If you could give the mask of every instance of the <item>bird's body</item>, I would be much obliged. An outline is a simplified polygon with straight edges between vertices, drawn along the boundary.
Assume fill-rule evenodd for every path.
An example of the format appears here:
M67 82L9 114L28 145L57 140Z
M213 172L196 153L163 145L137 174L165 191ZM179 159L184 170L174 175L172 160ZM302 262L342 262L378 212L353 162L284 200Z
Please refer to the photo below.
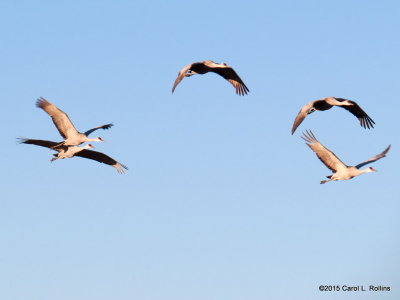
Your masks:
M89 150L87 149L95 148L90 144L86 145L82 147L77 146L73 146L59 145L55 142L44 140L28 139L24 138L20 138L18 142L26 144L31 144L35 145L49 148L58 152L58 153L53 155L56 156L50 160L53 161L57 159L71 158L75 156L95 160L101 163L107 164L113 167L120 173L124 173L124 169L128 169L126 166L120 163L108 156L103 153L95 151Z
M53 149L59 153L53 155L56 156L50 160L53 161L57 159L71 158L77 154L77 153L86 149L88 149L95 148L90 144L88 144L81 147L79 146L68 146L62 145Z
M325 183L329 181L343 180L347 180L351 179L356 176L369 172L374 172L375 169L371 168L367 168L362 170L357 169L355 166L348 166L344 169L339 169L332 175L327 176L328 180L321 181L321 184Z
M98 129L108 129L114 125L112 124L108 124L96 127L89 130L83 133L77 131L73 124L70 120L67 114L45 99L43 98L39 98L36 103L36 106L44 110L52 119L54 124L58 130L60 134L64 139L64 141L56 144L54 147L58 147L62 145L71 146L77 146L85 142L93 142L91 141L105 142L102 138L98 137L94 138L89 138L88 135L94 131Z
M196 74L205 74L209 72L213 72L221 76L230 82L235 88L237 94L242 96L248 93L250 91L235 71L230 67L223 63L223 64L216 63L210 60L206 61L198 62L190 64L184 67L178 74L178 76L174 83L173 87L172 92L173 93L177 85L181 82L184 77L189 77Z
M390 145L381 153L355 166L348 166L343 163L335 154L326 148L319 142L311 131L306 131L302 137L306 142L307 145L315 152L317 156L333 173L333 174L326 177L330 180L324 180L320 182L322 184L331 181L343 180L347 180L360 175L364 173L371 172L376 172L375 168L370 167L361 170L360 168L367 164L374 162L386 156L390 148Z
M324 111L329 109L334 106L338 106L343 108L347 110L359 119L361 126L368 129L373 128L375 123L356 102L348 99L331 97L327 97L322 99L314 100L306 104L299 112L293 124L292 131L292 135L297 128L308 115L315 111Z

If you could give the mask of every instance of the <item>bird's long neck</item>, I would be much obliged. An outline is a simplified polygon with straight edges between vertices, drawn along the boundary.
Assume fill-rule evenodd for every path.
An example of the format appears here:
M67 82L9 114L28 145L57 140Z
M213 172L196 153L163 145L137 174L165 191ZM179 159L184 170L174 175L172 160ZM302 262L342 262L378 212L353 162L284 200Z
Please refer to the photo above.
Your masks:
M102 141L98 138L100 137L93 138L90 138L88 137L86 141L88 142L97 141Z
M363 169L361 170L357 169L358 174L356 175L360 175L366 173L372 172L370 168L365 168L367 169Z
M81 147L77 146L70 147L72 148L70 148L70 153L75 154L86 149L91 149L92 147L92 145L88 144Z

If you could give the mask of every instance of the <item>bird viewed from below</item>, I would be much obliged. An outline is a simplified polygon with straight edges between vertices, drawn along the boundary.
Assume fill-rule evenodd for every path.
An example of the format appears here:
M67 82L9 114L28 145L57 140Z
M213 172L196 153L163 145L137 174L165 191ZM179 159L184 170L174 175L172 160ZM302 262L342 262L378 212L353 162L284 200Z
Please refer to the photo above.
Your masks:
M306 117L308 115L315 111L322 111L327 110L335 106L339 106L347 110L359 119L361 126L368 129L373 128L375 123L364 111L355 101L348 100L348 99L332 97L327 97L323 99L314 100L306 104L300 111L296 117L292 129L292 136L298 127Z
M89 138L88 135L98 129L107 129L111 128L114 124L108 124L96 127L89 130L83 133L77 131L73 124L70 120L67 114L45 99L41 97L36 101L36 106L44 110L52 119L54 124L58 130L60 134L64 139L64 141L59 143L55 143L54 147L58 147L62 145L73 146L77 146L85 142L97 141L98 142L105 142L101 137Z
M355 166L348 166L343 163L335 154L326 148L318 141L314 135L311 131L306 131L301 138L305 140L307 145L315 152L317 156L333 173L332 175L326 176L329 180L324 180L319 183L323 184L330 181L347 180L364 173L371 172L377 172L374 168L370 167L360 170L363 166L376 161L386 156L390 148L390 145L381 153Z
M76 156L94 160L111 166L115 168L119 173L123 174L125 168L127 171L128 167L120 163L103 153L95 151L89 150L87 149L95 148L90 144L81 147L77 146L69 146L63 145L59 146L58 143L50 141L45 140L41 140L22 138L18 138L19 143L27 144L31 144L39 146L46 147L58 152L57 154L53 154L55 157L50 160L53 161L58 159L71 158Z
M172 92L173 93L178 84L181 82L184 77L189 77L196 74L204 74L209 72L213 72L221 76L227 80L233 85L236 90L236 94L243 96L250 91L235 71L225 63L219 64L221 63L216 63L210 60L207 61L199 62L192 63L184 67L178 74L178 76L173 85Z

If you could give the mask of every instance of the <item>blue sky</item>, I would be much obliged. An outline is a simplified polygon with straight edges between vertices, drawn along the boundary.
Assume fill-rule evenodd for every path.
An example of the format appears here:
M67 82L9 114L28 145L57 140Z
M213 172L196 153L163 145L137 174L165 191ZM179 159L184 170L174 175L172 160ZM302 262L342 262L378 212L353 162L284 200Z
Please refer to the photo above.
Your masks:
M0 298L17 300L112 299L231 299L399 299L400 229L397 171L400 160L397 149L398 131L398 92L400 4L396 1L256 1L249 3L236 1L0 1L2 109L2 156L0 230ZM67 159L50 163L51 151L40 147L16 144L17 136L57 141L61 139L49 117L34 105L37 97L44 97L66 112L80 131L113 121L115 127L97 134L107 141L93 146L130 167L125 175L119 175L113 168L80 158ZM388 156L372 165L380 172L363 175L350 181L318 184L329 172L299 137L304 129L311 129L320 141L349 165L355 165L393 145ZM290 130L297 112L306 102L329 96L342 97L357 101L377 123L373 130L364 130L350 113L338 108L309 115L292 137ZM226 63L235 68L250 90L249 96L238 97L231 85L215 74L185 78L172 96L171 88L179 70L189 63L208 59ZM321 285L390 285L391 292L320 292L317 288Z

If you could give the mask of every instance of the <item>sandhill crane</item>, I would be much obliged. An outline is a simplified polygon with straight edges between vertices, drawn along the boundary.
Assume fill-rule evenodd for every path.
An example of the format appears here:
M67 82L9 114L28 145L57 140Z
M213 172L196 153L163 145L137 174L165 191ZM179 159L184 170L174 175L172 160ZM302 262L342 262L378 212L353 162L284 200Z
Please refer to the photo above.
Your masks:
M186 66L180 71L172 89L172 93L173 93L177 85L181 82L184 77L189 77L196 74L204 74L210 72L216 73L221 76L227 80L233 85L236 90L236 94L243 96L250 91L235 71L225 63L219 64L221 63L216 63L210 60L207 61L199 62L190 64Z
M89 130L83 133L78 132L69 118L67 114L45 99L41 97L36 101L36 106L44 110L52 119L54 124L63 138L64 138L64 141L56 144L54 147L58 147L62 145L72 146L76 146L81 144L85 142L89 142L93 141L104 142L104 141L101 137L91 138L88 137L89 134L98 129L108 129L114 125L112 124L108 124L96 127Z
M297 128L306 117L309 113L310 114L315 111L322 111L330 109L334 106L338 106L343 108L347 110L359 119L361 126L368 129L373 128L375 123L364 111L356 102L346 99L342 98L330 97L325 98L311 101L304 106L297 115L292 128L292 135Z
M57 159L71 158L75 156L91 159L111 166L115 168L121 174L125 173L123 169L128 169L126 166L120 163L103 153L87 149L94 148L90 143L82 147L76 146L70 146L62 145L57 147L58 143L50 141L44 140L40 140L23 138L19 138L19 143L30 144L49 148L58 152L58 154L54 154L55 157L50 160L53 161Z
M359 169L367 164L374 162L386 156L390 148L390 145L381 153L355 166L348 166L343 163L335 154L326 148L318 141L314 135L311 130L304 133L302 137L306 142L306 144L315 152L317 156L333 173L332 175L326 176L329 180L324 180L319 183L323 184L330 181L347 180L364 173L370 172L374 172L378 171L371 167L361 170Z

